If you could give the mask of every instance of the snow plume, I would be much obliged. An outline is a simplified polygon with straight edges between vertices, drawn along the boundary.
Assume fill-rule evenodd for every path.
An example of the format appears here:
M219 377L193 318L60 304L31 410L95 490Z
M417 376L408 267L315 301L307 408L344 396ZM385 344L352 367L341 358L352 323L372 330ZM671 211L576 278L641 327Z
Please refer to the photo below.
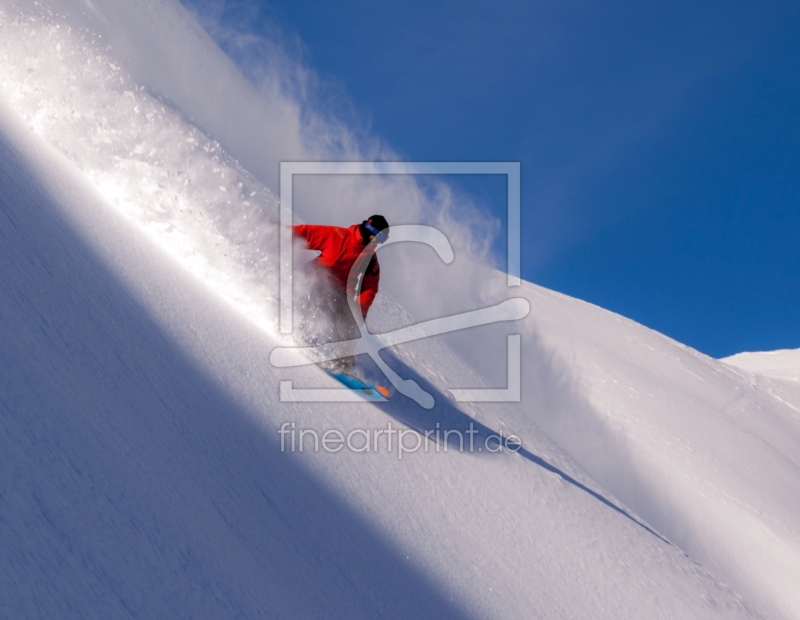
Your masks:
M2 0L2 91L38 134L59 148L94 181L110 201L129 214L198 275L266 326L274 317L277 258L276 215L280 161L351 161L398 160L398 155L356 123L346 123L325 108L317 95L317 76L279 40L223 29L211 16L203 23L249 70L246 78L178 1L51 0L46 7L20 9L8 0ZM458 260L443 266L432 252L396 245L382 253L383 271L382 292L398 299L418 319L476 307L484 294L469 275L475 264L486 264L499 224L442 180L403 176L339 177L313 176L295 177L295 220L348 226L374 213L384 213L391 224L427 222L441 229L451 239ZM444 285L448 292L431 304L431 291Z
M277 284L275 256L277 244L276 229L268 223L276 219L277 201L275 195L166 99L134 81L110 55L101 35L78 28L45 9L32 14L5 10L0 21L3 44L0 53L0 88L11 104L23 115L32 130L55 146L92 180L106 198L145 230L203 280L266 327L274 312L264 304Z

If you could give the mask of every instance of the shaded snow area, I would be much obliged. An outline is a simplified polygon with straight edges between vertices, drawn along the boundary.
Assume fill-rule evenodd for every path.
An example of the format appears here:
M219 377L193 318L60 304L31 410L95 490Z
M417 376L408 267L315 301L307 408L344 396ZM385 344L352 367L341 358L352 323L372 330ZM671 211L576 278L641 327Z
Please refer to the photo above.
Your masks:
M508 288L505 276L472 256L461 311L521 296L531 305L528 317L392 347L384 352L385 363L433 395L434 409L425 409L396 391L386 403L280 402L281 380L306 389L339 386L316 366L277 369L268 362L274 347L289 343L277 335L277 188L252 155L277 146L248 141L243 116L216 105L205 109L203 80L153 78L164 65L204 67L210 84L245 82L178 2L70 2L25 7L3 0L0 4L0 562L0 618L328 618L800 618L800 409L797 352L746 354L717 361L604 309L529 284ZM379 295L368 320L380 333L437 314L446 306L436 299L449 287L423 283L406 298L389 285ZM521 403L459 403L450 388L506 387L508 334L521 335ZM338 450L326 450L316 441L330 430L353 440ZM386 249L386 280L405 266ZM318 213L298 203L296 217L311 222ZM416 257L446 272L432 251ZM380 379L375 364L360 359L360 370ZM264 106L285 105L277 95Z

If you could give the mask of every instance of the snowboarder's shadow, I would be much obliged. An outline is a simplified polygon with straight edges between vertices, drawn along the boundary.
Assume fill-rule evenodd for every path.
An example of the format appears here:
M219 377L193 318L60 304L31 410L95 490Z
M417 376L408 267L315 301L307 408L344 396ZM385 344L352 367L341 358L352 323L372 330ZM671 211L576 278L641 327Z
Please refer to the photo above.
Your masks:
M565 482L588 494L666 543L673 544L640 520L599 493L593 490L524 447L512 436L507 436L483 424L462 410L445 394L388 351L383 351L386 361L403 377L413 378L423 389L434 397L436 404L432 410L425 409L398 393L380 407L390 416L414 430L427 440L436 444L440 452L455 451L467 452L480 457L494 456L504 452L511 452L558 476Z

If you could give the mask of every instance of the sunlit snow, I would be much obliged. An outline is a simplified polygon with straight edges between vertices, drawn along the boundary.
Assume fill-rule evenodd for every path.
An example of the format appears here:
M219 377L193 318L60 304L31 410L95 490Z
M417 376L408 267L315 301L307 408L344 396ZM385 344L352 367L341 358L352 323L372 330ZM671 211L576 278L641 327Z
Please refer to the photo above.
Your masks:
M717 361L621 316L528 283L508 289L504 275L481 261L471 213L455 211L444 185L425 206L412 183L374 186L370 199L404 196L410 218L439 204L460 227L449 229L458 260L450 267L413 248L401 260L387 253L386 281L369 318L377 332L516 296L531 303L528 318L393 347L385 359L394 371L423 385L436 399L431 411L395 393L386 405L280 402L280 380L315 389L334 383L317 368L275 369L268 360L277 343L277 190L257 163L260 148L290 160L306 155L274 125L274 140L265 145L263 127L250 136L244 97L203 110L208 85L197 72L155 87L140 76L164 61L180 67L182 58L228 84L244 82L177 2L112 0L16 5L0 1L0 369L0 447L3 467L0 482L0 615L12 617L413 617L670 618L800 618L800 400L797 352L751 353ZM438 437L432 448L399 456L381 441L374 450L282 451L279 428L369 433L388 427ZM507 335L521 335L522 397L519 403L455 403L449 388L505 387ZM439 434L477 427L478 438L515 434L522 449L492 454L460 451ZM261 103L297 135L324 136L292 123L319 123L319 117L288 114L290 95L274 92ZM156 42L168 59L128 53ZM353 187L343 186L329 204L351 203Z

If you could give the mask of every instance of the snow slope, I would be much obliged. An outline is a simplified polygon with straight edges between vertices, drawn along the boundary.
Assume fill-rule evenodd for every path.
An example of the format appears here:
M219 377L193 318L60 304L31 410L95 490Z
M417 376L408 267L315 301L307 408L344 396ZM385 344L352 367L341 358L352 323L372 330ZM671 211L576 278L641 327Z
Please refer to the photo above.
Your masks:
M617 315L530 284L507 290L502 274L474 264L475 300L489 304L520 295L532 304L529 318L395 347L386 359L401 376L413 378L434 395L437 405L430 412L397 394L388 404L280 403L278 383L286 378L303 387L333 386L316 368L275 369L267 361L275 345L275 201L266 183L220 145L242 146L223 125L194 122L175 104L203 94L182 82L180 98L162 99L143 88L82 30L86 16L14 18L4 7L0 118L0 332L2 481L0 485L0 615L15 617L226 617L233 616L690 618L800 617L795 585L800 581L800 419L797 409L752 374L713 360ZM466 430L471 423L480 441L500 431L520 437L520 453L459 452L451 441L402 456L383 442L368 452L282 451L278 429L286 423L317 432L387 429ZM522 334L522 403L456 405L447 395L447 388L505 385L506 333ZM121 3L119 7L144 21L201 39L176 3ZM383 332L414 319L385 293L369 318ZM106 15L105 37L114 32L113 16ZM162 53L186 53L179 43ZM236 71L214 61L215 72Z
M533 617L748 617L737 598L678 550L582 488L569 461L543 437L529 446L530 458L435 452L413 454L401 462L395 453L280 453L275 428L286 419L309 428L377 428L390 419L419 418L416 405L399 399L386 406L280 405L274 371L268 364L270 337L219 301L113 211L62 159L32 139L29 131L3 111L3 169L3 452L4 456L2 597L4 614L17 617L150 617L287 615L306 618L335 612L352 617L528 616ZM324 374L306 369L291 376L311 386L327 383ZM443 404L437 414L442 422L465 414Z
M775 397L769 387L741 372L622 317L587 304L539 289L531 298L542 343L555 352L575 380L573 385L591 404L591 414L581 416L545 413L533 416L537 424L601 482L693 558L759 602L760 607L776 617L800 617L800 601L796 587L800 577L800 489L797 482L800 469L800 416L796 407Z
M747 352L734 355L720 360L726 363L770 378L788 381L800 382L800 350L784 350L765 352Z
M768 352L750 352L742 353L720 360L729 365L748 372L749 382L758 385L760 389L769 393L783 404L791 408L800 416L800 350L780 350Z

